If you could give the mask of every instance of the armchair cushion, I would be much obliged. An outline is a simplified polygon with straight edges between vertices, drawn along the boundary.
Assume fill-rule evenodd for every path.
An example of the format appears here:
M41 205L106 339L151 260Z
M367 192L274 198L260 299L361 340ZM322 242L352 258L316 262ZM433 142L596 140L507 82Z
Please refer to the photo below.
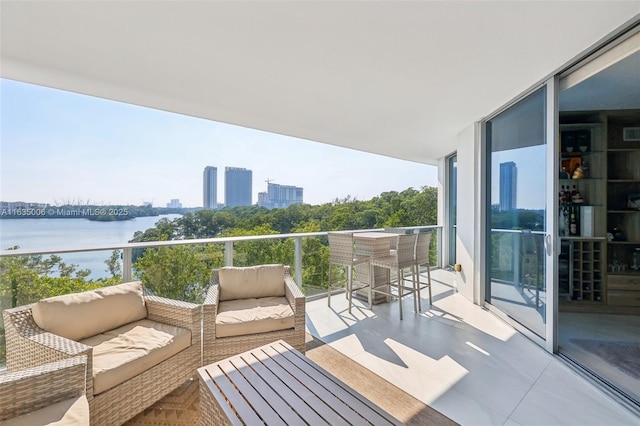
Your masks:
M85 394L75 398L67 399L24 415L2 422L3 426L22 426L45 425L87 426L90 424L89 407L88 401Z
M146 318L147 314L144 300L142 283L138 281L98 289L91 291L52 297L37 302L32 308L33 318L38 326L48 332L76 341L110 330L131 322Z
M275 264L271 265L262 265L251 267L227 267L221 268L219 272L220 280L220 301L237 299L256 298L280 296L285 296L284 269L284 265Z
M237 299L220 302L215 322L216 337L222 337L246 335L295 328L295 318L294 313L286 297L263 297L261 298Z
M93 388L94 394L98 394L114 387L171 357L191 345L191 334L189 330L145 319L137 321L92 337L82 340L81 343L93 347Z

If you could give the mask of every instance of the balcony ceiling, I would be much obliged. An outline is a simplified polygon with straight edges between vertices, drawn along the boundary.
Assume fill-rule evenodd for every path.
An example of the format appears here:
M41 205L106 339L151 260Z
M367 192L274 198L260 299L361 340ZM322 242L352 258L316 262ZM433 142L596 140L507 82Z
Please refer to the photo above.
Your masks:
M515 2L461 1L437 2L260 2L174 1L70 2L2 1L0 9L2 77L292 136L428 164L455 150L457 133L518 95L640 13L640 0L623 1Z

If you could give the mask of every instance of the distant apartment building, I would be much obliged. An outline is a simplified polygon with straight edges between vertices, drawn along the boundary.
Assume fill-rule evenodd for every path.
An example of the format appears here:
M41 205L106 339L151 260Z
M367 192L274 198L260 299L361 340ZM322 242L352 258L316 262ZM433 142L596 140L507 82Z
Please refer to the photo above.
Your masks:
M166 205L167 208L182 208L182 204L179 199L170 199L172 200L168 203Z
M516 210L517 179L517 168L515 162L506 162L504 163L500 163L500 186L499 191L500 203L500 211L509 211Z
M252 171L244 168L232 167L225 167L225 207L248 206L252 205Z
M217 206L217 168L212 166L208 166L204 168L203 177L203 209L215 209Z
M272 183L268 183L267 192L260 192L258 195L258 206L269 208L283 208L293 204L299 204L303 203L303 188L294 186L282 185Z

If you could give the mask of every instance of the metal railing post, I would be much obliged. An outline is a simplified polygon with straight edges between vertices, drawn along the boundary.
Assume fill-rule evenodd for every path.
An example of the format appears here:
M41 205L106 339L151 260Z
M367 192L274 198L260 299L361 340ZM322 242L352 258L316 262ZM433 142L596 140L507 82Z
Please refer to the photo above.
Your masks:
M443 236L442 227L438 227L436 230L437 240L437 263L438 267L442 268L444 267L443 262L443 255L442 250L443 240Z
M228 241L226 242L225 243L225 266L233 266L233 259L234 245L233 241Z
M520 274L520 250L522 234L521 232L512 234L514 247L513 250L513 267L514 273L513 280L514 284L521 285Z
M295 281L301 289L303 285L302 278L302 237L296 236L294 239L294 254L295 276Z
M123 269L122 267L123 282L128 282L132 280L132 268L133 270L132 261L132 248L123 248Z

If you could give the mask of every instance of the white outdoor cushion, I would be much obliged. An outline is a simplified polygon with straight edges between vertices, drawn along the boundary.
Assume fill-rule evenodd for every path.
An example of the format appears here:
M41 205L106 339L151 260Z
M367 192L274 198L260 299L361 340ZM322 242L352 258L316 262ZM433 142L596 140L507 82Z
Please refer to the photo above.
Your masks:
M65 400L13 419L6 420L2 422L2 426L27 426L42 425L89 426L90 422L89 407L88 401L85 394L82 396Z
M147 313L143 295L143 288L141 282L137 281L84 292L53 297L41 300L33 306L32 311L34 320L39 327L54 334L76 341L80 340L146 317Z
M285 295L284 273L284 265L273 264L275 265L262 265L250 267L227 267L221 268L219 272L220 290L219 300L223 301L237 299L271 297Z
M239 299L220 302L216 318L215 331L216 337L222 337L246 335L292 328L295 326L294 313L285 297L267 297L263 298Z
M82 343L93 347L93 391L95 395L112 388L162 362L191 345L191 334L189 330L149 320L141 320L83 340Z

